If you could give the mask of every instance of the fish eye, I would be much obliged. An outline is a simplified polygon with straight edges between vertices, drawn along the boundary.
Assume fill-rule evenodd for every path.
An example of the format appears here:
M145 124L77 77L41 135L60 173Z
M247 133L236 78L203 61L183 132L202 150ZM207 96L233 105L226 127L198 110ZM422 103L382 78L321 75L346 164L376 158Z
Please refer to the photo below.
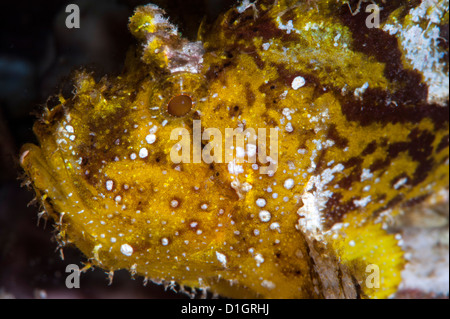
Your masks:
M174 116L179 117L186 115L192 108L193 106L193 102L190 96L189 96L185 94L181 94L174 97L169 101L168 106L168 113Z

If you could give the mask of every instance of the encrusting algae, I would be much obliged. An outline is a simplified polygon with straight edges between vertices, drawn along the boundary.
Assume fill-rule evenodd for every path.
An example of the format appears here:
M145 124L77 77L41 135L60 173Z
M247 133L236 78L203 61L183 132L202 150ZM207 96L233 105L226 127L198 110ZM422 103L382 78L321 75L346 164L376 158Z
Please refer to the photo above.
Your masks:
M389 1L379 3L380 25L371 29L366 26L368 1L254 1L243 1L221 16L214 25L200 28L198 43L185 40L156 5L139 6L129 21L129 30L142 44L128 53L125 70L116 78L106 77L97 82L88 72L77 72L74 96L67 100L61 95L59 105L45 111L33 127L41 146L26 144L21 151L21 164L36 192L44 210L55 222L61 248L72 243L85 254L90 265L112 272L121 268L156 282L207 290L225 297L245 298L386 298L396 292L404 265L400 236L386 233L387 222L400 210L420 202L430 203L445 199L449 192L448 46L439 29L448 23L448 1ZM225 136L226 128L245 133L246 147L224 147L217 134L209 144L212 131L207 128L215 128ZM278 143L273 154L265 151L252 134L259 128L267 128L267 138L278 135ZM203 133L201 144L192 143L188 153L174 161L173 155L183 151L175 143ZM213 161L194 161L199 152L208 153L214 149ZM222 154L232 154L231 162L219 161Z

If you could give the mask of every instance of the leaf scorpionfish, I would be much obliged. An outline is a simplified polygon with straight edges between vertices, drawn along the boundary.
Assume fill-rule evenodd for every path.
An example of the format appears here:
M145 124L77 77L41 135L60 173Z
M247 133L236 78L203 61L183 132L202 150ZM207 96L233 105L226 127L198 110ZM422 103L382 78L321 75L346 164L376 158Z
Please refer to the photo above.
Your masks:
M160 8L151 4L137 8L129 21L129 30L139 43L127 53L125 68L120 76L103 78L97 81L86 70L75 73L73 97L59 96L59 105L44 110L33 128L40 145L25 144L21 151L20 163L36 193L44 214L54 220L59 246L75 245L86 257L89 264L113 274L115 270L125 269L148 280L177 286L181 290L198 289L233 298L387 298L396 292L405 262L399 236L386 231L389 218L417 203L433 203L448 197L449 173L448 50L442 42L441 27L448 23L448 1L437 0L380 2L379 27L366 27L366 1L251 1L245 0L221 15L213 25L201 25L197 41L185 40ZM258 156L266 151L254 142L251 129L270 128L279 137L275 156ZM207 144L208 128L245 132L245 147L224 147L217 135ZM175 143L196 134L202 136L201 143L192 145L181 161L173 161ZM195 152L210 152L214 148L214 161L192 161ZM274 163L277 167L262 175L260 169ZM376 269L379 274L368 281L368 269ZM231 154L231 162L219 161L222 153Z

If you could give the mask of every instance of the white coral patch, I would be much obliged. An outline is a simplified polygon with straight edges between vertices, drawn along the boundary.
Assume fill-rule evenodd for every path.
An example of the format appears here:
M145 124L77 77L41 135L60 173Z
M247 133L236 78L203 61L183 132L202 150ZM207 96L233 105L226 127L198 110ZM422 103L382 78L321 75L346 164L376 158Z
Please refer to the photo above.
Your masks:
M421 72L428 86L428 103L437 103L443 106L448 101L449 91L449 76L448 71L445 71L446 67L445 59L443 59L445 53L439 50L440 32L439 25L448 9L449 1L429 0L423 0L419 6L410 10L408 15L414 24L404 27L397 22L385 24L383 30L398 38L405 54L406 59L412 67L412 68Z
M323 223L323 219L322 212L326 206L326 204L333 194L332 192L326 189L327 185L334 179L334 174L343 171L344 167L341 163L330 169L325 169L321 175L313 176L310 178L301 197L303 205L297 212L300 217L298 221L297 227L305 233L309 234L318 240L322 239ZM315 187L315 191L311 190Z

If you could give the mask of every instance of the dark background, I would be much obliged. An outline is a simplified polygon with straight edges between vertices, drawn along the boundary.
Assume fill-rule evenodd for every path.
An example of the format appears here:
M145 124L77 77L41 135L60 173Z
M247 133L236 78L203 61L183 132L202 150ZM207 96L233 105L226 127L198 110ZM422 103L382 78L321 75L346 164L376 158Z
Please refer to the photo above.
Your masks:
M43 0L39 1L1 1L0 8L0 298L177 298L186 298L173 292L165 292L163 287L152 284L143 287L141 277L131 280L128 271L116 271L112 286L108 286L107 275L99 268L81 276L81 289L69 289L65 288L66 266L72 263L82 266L83 256L75 248L64 248L65 259L61 260L56 243L52 239L53 226L50 222L45 229L43 220L37 228L38 205L27 205L33 198L33 192L25 187L20 187L21 170L18 161L20 146L27 142L38 143L32 132L32 125L42 105L53 102L49 97L65 90L71 91L70 75L75 69L88 68L99 78L106 74L116 74L121 72L126 51L130 45L137 45L127 30L128 19L136 6L148 3L141 0L98 0L72 1ZM213 21L219 13L232 5L235 0L172 0L168 1L154 0L156 4L165 9L173 22L178 24L183 35L194 40L202 18ZM65 22L67 15L65 9L69 3L79 4L81 29L66 29Z

